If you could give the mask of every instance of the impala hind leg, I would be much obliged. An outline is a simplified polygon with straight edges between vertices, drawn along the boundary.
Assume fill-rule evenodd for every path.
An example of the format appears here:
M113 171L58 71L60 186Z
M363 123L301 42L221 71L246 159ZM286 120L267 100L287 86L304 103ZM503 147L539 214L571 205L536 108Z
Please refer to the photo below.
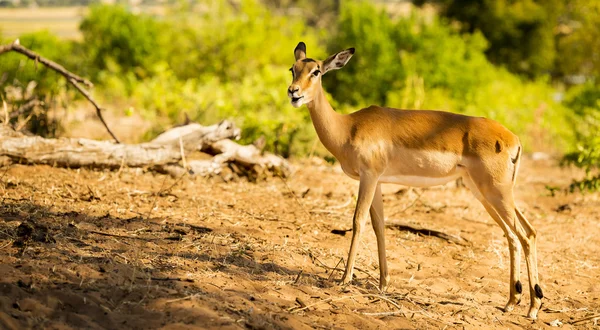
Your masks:
M514 203L512 188L512 183L503 185L496 183L492 180L484 175L480 175L477 179L473 178L476 185L479 190L501 219L507 225L509 230L515 233L521 244L524 253L528 271L530 294L530 308L527 316L532 319L536 319L539 310L541 306L541 299L543 295L539 282L537 269L536 246L536 231L531 225L517 209Z
M352 280L354 267L360 235L364 229L378 184L378 177L369 173L361 173L357 203L353 219L353 225L352 238L346 266L345 272L342 278L342 284L349 284Z
M502 229L506 237L508 242L510 262L509 298L504 308L504 311L512 311L516 305L520 304L522 291L522 285L520 281L521 246L517 236L503 220L492 206L481 193L476 185L468 174L463 177L464 183L481 203L489 214Z
M525 249L526 262L529 270L530 286L530 296L531 306L527 316L535 320L542 303L543 293L539 283L537 264L536 240L537 232L524 216L519 209L515 207L515 211L522 228L522 240L526 240L528 244Z
M381 291L385 291L389 282L390 277L389 277L386 258L385 241L385 227L383 209L383 205L381 189L381 185L377 184L376 190L370 210L371 222L376 236L377 242L380 276L380 280L379 287Z

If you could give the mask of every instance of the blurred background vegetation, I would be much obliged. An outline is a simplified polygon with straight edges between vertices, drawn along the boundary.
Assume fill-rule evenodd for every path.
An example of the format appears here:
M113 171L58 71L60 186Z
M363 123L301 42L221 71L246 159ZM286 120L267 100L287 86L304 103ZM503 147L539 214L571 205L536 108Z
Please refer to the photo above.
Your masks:
M149 139L168 127L182 122L186 115L193 120L208 124L227 118L236 122L243 130L243 142L251 142L264 135L268 149L284 156L327 155L318 145L306 108L291 108L285 92L291 78L288 70L293 61L293 49L299 40L307 43L309 57L322 59L329 54L348 47L356 47L357 53L345 69L325 75L323 84L337 110L347 113L372 104L411 109L437 109L496 119L520 136L526 150L568 155L564 162L586 167L588 184L577 186L585 190L600 186L596 170L600 161L600 1L574 0L424 0L402 1L298 0L258 0L132 1L107 4L92 0L0 0L0 36L2 43L9 43L19 36L21 44L61 64L95 83L94 95L117 117L137 115L151 125L135 132L137 141ZM0 95L13 114L34 99L40 103L10 120L36 134L53 136L62 134L60 116L48 116L49 111L64 113L73 110L79 99L61 77L15 53L0 56Z

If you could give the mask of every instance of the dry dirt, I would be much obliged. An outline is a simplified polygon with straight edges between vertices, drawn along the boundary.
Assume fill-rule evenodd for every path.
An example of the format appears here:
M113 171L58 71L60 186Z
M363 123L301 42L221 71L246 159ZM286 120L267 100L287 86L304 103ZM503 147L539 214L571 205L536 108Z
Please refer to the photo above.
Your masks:
M392 281L389 291L382 295L376 288L378 275L375 235L368 228L360 246L355 283L345 288L337 284L351 238L331 231L350 229L357 183L345 177L337 167L296 163L297 172L292 178L258 183L226 183L185 177L180 180L135 170L112 172L17 165L0 170L0 329L80 329L317 328L494 329L547 328L558 319L564 328L595 328L595 319L584 320L600 312L600 194L568 194L557 192L553 198L546 186L566 186L578 172L562 170L550 164L524 160L515 195L519 206L539 231L538 250L541 283L546 297L537 323L525 318L529 297L526 289L522 304L509 314L501 311L508 295L508 250L503 234L468 190L450 185L433 189L409 189L391 185L383 187L387 221L401 221L464 238L469 242L464 246L438 238L391 229L386 230L387 249ZM522 281L527 288L526 266L522 264ZM313 307L297 311L300 302ZM384 316L387 311L397 315Z

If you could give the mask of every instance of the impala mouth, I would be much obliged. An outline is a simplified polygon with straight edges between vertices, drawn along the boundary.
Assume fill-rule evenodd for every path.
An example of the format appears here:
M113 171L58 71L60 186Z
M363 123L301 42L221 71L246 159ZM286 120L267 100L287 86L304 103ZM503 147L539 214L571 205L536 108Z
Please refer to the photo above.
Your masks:
M302 96L298 97L292 97L291 100L292 103L297 103L304 97Z

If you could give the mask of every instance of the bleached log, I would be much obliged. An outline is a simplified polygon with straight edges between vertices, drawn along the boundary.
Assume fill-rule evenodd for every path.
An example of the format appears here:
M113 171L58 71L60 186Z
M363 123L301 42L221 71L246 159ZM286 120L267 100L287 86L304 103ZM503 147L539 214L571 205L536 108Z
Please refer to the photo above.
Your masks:
M236 177L245 177L253 181L276 175L287 176L291 170L287 161L280 157L269 153L263 153L254 145L244 146L223 137L239 137L240 131L232 123L222 122L215 125L205 127L198 124L194 124L178 127L161 134L158 138L148 143L133 145L77 138L47 139L35 136L26 136L6 126L0 126L0 159L4 164L8 160L13 163L44 164L71 168L84 167L102 168L141 167L179 177L187 172L192 175L205 176L215 176L219 175L227 181ZM182 152L181 143L185 150L201 150L214 156L210 159L202 160L188 160L186 169L180 163L187 151Z
M118 168L122 166L133 167L146 167L158 165L175 164L181 160L181 154L178 149L154 144L146 143L137 145L119 144L107 141L98 141L86 139L71 139L67 138L51 139L46 139L37 136L31 137L27 136L13 137L1 136L0 141L0 156L8 157L14 163L46 164L73 168L82 167L109 168Z
M161 134L150 142L154 144L176 147L178 148L182 142L186 151L194 150L200 151L204 148L217 141L225 139L239 139L241 131L230 121L224 120L217 124L209 126L205 126L195 123L177 127L170 129Z

